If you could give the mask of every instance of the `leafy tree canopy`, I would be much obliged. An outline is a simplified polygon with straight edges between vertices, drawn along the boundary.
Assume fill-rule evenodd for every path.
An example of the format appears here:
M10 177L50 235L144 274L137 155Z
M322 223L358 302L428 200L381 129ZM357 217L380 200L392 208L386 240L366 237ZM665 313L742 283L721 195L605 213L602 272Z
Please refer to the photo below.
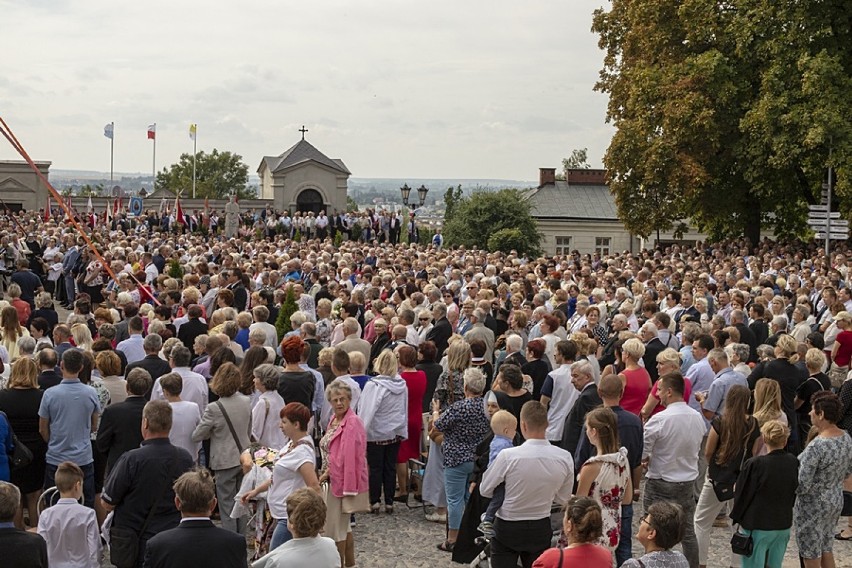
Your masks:
M221 152L215 149L210 153L199 151L196 156L196 198L227 199L234 193L240 198L253 198L257 194L246 187L248 179L248 167L242 160L240 155L227 151ZM183 197L191 197L193 164L192 155L184 152L180 157L179 162L170 166L157 174L157 186L166 188L176 193L183 191Z
M590 166L587 160L587 156L588 148L583 148L581 149L574 149L569 157L562 159L563 171L567 176L567 170L572 169L589 169Z
M514 248L519 254L533 256L540 254L541 235L534 220L531 215L529 202L524 199L520 191L512 189L506 189L495 192L477 192L468 197L461 197L454 205L453 216L445 223L444 234L448 245L485 248L507 252ZM508 232L500 232L504 229L512 230Z
M681 220L690 219L714 238L745 234L755 242L761 226L770 226L779 236L803 235L808 203L817 203L828 166L837 170L838 190L849 209L851 202L852 137L852 39L847 8L842 0L806 4L793 0L730 0L725 2L646 0L639 2L612 0L610 10L596 10L593 26L606 56L596 89L609 94L608 120L617 128L604 159L621 217L632 233L646 237L655 230L677 227Z
M452 218L455 212L456 206L463 197L463 193L461 183L456 187L448 187L444 195L445 209L444 219L447 224Z

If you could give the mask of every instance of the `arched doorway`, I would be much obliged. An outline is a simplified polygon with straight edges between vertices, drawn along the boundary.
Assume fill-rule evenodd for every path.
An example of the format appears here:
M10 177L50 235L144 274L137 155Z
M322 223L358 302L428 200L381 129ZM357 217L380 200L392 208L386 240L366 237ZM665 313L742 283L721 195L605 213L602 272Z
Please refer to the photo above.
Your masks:
M317 214L324 209L324 203L321 195L317 190L311 189L305 189L299 193L296 202L296 210L302 212L312 212Z

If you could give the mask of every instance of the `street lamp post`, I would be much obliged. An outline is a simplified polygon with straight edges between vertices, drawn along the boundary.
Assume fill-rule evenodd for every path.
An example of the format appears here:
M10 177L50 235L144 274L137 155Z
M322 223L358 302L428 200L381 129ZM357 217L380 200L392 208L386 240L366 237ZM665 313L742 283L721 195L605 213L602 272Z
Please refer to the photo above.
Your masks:
M411 188L405 183L400 189L403 202L404 206L408 206L409 202L409 198L411 190Z
M421 184L420 188L417 189L420 203L420 208L421 206L422 208L425 203L426 197L429 190L424 186L426 185Z

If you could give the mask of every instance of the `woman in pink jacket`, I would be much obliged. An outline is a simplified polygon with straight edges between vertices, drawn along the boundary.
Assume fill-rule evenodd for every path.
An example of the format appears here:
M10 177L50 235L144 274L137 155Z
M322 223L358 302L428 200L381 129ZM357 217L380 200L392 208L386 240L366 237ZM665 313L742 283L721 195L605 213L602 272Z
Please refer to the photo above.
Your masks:
M342 380L335 380L326 389L326 395L334 414L320 442L322 457L323 469L319 479L320 483L329 482L327 501L327 513L324 534L336 542L343 567L355 566L355 547L350 525L350 512L344 505L344 497L353 497L362 493L364 498L369 489L369 478L366 457L366 431L360 419L351 408L352 391L349 385Z

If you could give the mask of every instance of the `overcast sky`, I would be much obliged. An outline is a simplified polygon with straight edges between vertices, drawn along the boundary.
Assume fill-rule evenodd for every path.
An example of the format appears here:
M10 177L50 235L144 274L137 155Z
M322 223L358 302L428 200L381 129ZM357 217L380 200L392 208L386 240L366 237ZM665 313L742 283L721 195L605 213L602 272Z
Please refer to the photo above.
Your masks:
M198 123L198 150L229 150L241 154L253 173L264 155L278 155L299 140L302 123L309 129L307 139L330 157L342 159L356 177L537 179L538 167L558 167L573 148L588 147L591 164L598 168L613 131L605 122L606 97L592 90L603 60L595 35L590 32L592 10L608 3L604 0L525 1L436 0L422 3L396 0L204 2L193 0L121 2L102 0L0 0L1 28L0 113L35 160L52 160L54 168L109 171L109 140L103 136L104 124L115 121L115 171L148 173L152 166L152 143L145 138L148 124L157 123L157 169L167 166L192 149L187 126ZM14 150L1 138L0 159L15 159Z

